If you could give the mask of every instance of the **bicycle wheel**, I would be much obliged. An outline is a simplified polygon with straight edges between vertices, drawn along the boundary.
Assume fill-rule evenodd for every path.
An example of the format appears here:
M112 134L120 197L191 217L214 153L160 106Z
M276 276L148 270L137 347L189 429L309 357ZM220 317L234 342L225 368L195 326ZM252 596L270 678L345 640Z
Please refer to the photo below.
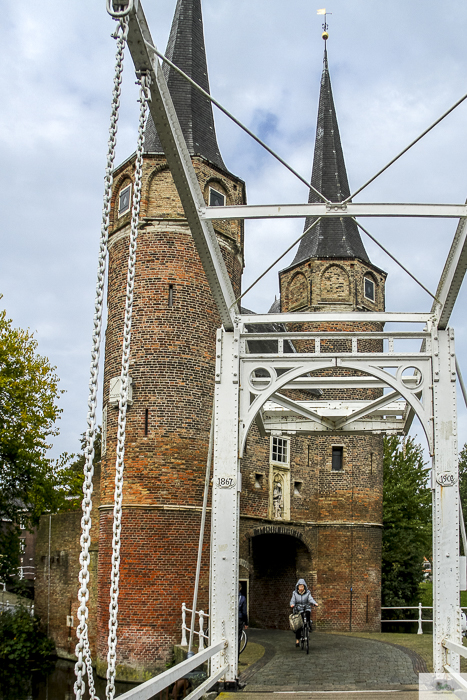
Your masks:
M240 641L240 647L239 654L240 654L244 651L246 647L248 642L248 638L247 634L245 630L243 630L242 633Z

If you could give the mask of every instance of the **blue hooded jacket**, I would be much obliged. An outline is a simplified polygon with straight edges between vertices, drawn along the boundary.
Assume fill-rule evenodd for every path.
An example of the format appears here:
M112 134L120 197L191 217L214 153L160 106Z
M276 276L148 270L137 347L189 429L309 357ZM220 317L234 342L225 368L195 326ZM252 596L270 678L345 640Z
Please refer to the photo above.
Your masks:
M290 601L290 605L296 607L297 610L301 612L304 611L311 611L311 605L316 605L316 601L315 601L307 587L306 583L304 579L299 579L297 583L293 592L292 597ZM298 587L303 584L305 589L303 594L298 593Z

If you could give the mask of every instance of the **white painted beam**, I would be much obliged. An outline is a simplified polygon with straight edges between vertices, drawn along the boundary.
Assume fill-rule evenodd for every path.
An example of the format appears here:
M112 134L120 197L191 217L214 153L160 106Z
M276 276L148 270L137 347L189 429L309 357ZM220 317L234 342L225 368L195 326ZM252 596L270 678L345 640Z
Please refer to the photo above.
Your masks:
M205 204L186 144L162 70L157 57L151 48L154 44L140 3L136 3L136 7L130 12L129 19L128 45L136 71L148 72L151 77L151 99L149 106L173 179L178 191L191 232L224 327L232 331L235 302L235 297L229 277L212 224L200 218L199 211Z
M427 324L433 320L433 315L429 313L389 312L336 312L332 313L326 312L292 312L287 313L240 315L239 320L246 325L253 324L258 325L269 324L292 323L302 323L353 322L366 321L385 323L422 323Z
M369 403L369 404L356 411L347 417L340 420L336 421L336 427L340 428L358 419L375 413L376 409L385 409L384 413L389 413L393 411L400 413L405 411L405 402L395 406L390 406L394 398L398 396L400 392L394 391Z
M443 330L447 328L450 316L460 290L465 274L467 267L467 227L465 219L460 219L458 226L437 289L436 296L440 303L440 306L435 300L432 311L438 314L439 318L438 327Z
M379 379L371 377L340 376L334 377L316 377L301 377L292 381L281 387L282 390L288 389L293 390L330 389L375 388L384 388L388 386L385 382ZM266 389L270 382L268 378L262 377L250 378L251 385L259 390ZM409 377L404 379L405 385L409 388L415 388L418 382L417 378L412 379Z
M276 393L271 398L272 401L280 406L306 418L309 418L329 428L334 427L332 421L330 421L321 415L311 409L312 402L308 402L305 406L303 402L296 402L280 394Z
M457 204L373 203L349 203L345 204L335 203L312 203L310 204L255 205L245 205L214 207L202 205L199 210L200 218L204 220L255 219L282 218L326 217L409 217L434 218L458 218L467 216L467 205Z
M263 414L264 425L267 432L275 431L279 431L285 434L318 435L334 435L351 434L362 435L370 433L383 434L404 434L404 421L394 418L382 420L366 420L356 421L339 429L335 428L327 428L323 425L310 420L295 420L288 418L280 419L275 415L269 416L268 411Z

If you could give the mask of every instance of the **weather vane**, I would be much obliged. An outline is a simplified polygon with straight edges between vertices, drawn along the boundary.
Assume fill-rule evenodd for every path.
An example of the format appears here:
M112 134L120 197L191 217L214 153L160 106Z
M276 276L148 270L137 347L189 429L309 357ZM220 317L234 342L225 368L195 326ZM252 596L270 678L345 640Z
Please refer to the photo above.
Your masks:
M318 15L324 15L324 22L322 26L323 30L322 37L326 42L329 36L328 32L327 15L328 14L333 14L331 13L327 13L325 8L321 9L318 9L317 12Z

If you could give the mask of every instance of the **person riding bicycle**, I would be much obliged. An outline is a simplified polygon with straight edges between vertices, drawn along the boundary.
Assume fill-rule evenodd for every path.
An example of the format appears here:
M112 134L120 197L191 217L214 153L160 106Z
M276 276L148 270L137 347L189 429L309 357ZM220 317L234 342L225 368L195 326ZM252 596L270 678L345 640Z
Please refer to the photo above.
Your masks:
M315 601L307 587L305 580L301 578L298 581L293 592L290 602L290 607L295 608L297 612L301 612L304 624L310 625L311 606L318 606L318 603ZM295 632L296 636L296 648L298 648L300 644L301 633L301 629L299 629Z

